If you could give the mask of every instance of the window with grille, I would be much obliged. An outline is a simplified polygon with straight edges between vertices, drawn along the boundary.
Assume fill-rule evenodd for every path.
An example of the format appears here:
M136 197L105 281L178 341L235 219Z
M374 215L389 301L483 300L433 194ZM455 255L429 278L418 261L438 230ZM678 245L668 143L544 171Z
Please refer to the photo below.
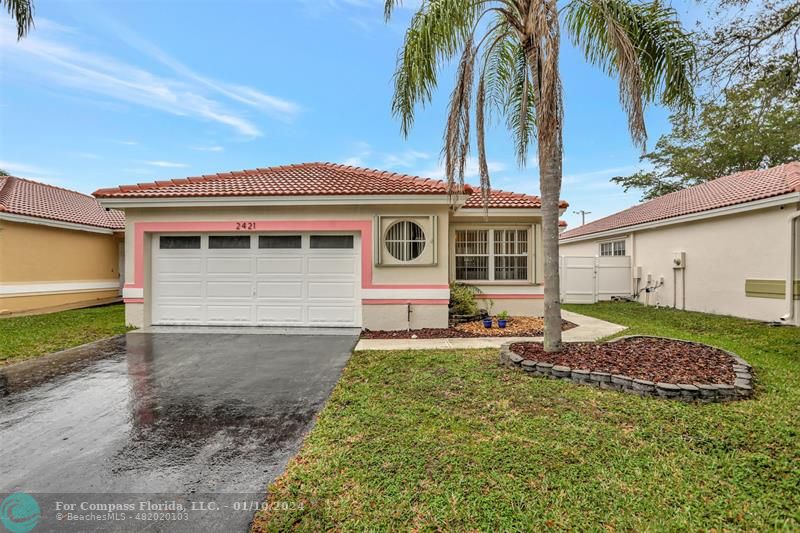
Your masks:
M455 231L455 278L460 281L524 281L528 279L529 261L529 231L525 229L460 229Z
M620 240L608 242L600 243L600 256L624 256L626 252L625 249L625 240Z
M385 239L385 246L387 251L391 256L400 261L411 261L419 257L425 248L426 242L424 231L419 225L411 221L398 221L393 224L387 229Z
M528 247L527 230L515 229L494 230L494 280L526 280L528 269Z

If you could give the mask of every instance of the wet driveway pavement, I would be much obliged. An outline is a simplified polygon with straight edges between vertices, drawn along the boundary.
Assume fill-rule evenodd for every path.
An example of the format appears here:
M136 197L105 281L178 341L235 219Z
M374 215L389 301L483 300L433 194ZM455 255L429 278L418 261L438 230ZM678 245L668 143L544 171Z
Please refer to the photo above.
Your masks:
M42 520L36 531L120 530L129 531L245 531L252 518L254 503L263 499L266 486L282 472L329 395L349 357L357 338L351 335L291 336L245 334L133 333L106 341L63 364L70 372L15 391L0 400L0 493L31 492L41 506ZM162 505L145 504L139 519L132 517L77 518L78 513L100 515L114 503L133 504L138 513L144 500ZM65 501L60 522L55 515L58 501ZM70 502L78 505L68 517ZM172 513L180 504L186 512Z

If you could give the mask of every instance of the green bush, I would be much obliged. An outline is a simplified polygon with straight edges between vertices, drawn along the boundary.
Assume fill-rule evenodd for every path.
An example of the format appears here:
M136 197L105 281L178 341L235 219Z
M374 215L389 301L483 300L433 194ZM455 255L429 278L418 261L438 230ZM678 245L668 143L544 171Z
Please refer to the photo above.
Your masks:
M480 291L475 287L458 283L452 283L450 286L450 313L456 315L474 315L478 313L478 306L475 300L475 294Z

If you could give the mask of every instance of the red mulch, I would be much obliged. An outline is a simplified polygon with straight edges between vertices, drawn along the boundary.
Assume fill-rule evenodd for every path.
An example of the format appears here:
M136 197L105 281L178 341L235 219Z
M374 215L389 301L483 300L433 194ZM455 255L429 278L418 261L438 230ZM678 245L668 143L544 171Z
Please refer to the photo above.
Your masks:
M560 353L545 353L541 343L518 343L511 346L512 351L526 359L579 369L618 374L654 382L673 383L733 384L736 378L732 367L734 360L730 355L716 348L682 341L654 338L632 338L610 343L568 343Z
M361 335L361 339L402 339L417 338L421 339L454 338L503 337L538 337L543 335L543 324L541 318L511 317L509 321L509 327L504 329L498 328L495 322L492 328L485 328L481 322L474 322L461 324L448 328L429 328L410 330L387 331L381 330L364 330ZM529 328L512 327L512 321L525 321L531 323ZM562 319L562 332L577 326L573 323Z

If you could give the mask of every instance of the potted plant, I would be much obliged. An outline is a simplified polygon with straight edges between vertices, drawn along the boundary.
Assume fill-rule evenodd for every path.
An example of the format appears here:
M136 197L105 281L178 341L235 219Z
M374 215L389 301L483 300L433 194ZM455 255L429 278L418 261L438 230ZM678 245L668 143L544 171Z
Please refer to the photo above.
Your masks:
M505 328L507 325L508 316L508 312L504 310L500 312L499 312L497 316L498 327L501 328Z
M493 320L491 316L486 316L488 317L483 318L483 324L485 328L489 329L491 328L493 324Z

